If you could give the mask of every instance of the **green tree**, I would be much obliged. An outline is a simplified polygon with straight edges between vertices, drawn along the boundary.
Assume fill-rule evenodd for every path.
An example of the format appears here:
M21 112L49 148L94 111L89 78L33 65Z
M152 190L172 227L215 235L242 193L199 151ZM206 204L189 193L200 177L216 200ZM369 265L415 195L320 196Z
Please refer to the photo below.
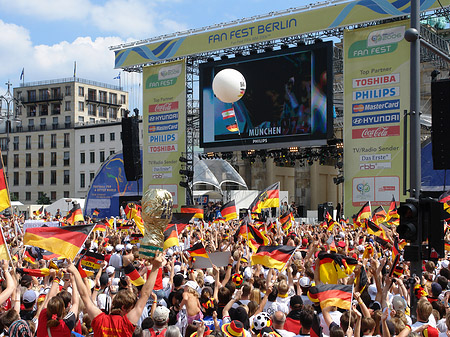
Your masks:
M36 203L40 205L45 205L50 204L50 198L45 194L47 193L43 193L40 197L40 198L37 199Z

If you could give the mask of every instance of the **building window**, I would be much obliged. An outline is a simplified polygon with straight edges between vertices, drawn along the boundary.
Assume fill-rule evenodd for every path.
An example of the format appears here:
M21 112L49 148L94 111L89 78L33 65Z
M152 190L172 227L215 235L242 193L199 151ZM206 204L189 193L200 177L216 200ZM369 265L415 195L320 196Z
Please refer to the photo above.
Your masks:
M45 192L39 191L38 194L38 199L42 198L44 193Z
M99 158L101 163L103 163L105 160L105 151L100 151L100 158Z
M95 152L90 152L90 163L95 163Z
M39 135L38 138L38 149L43 149L44 147L44 137L43 135Z
M1 151L7 151L8 138L7 140L7 138L4 138L0 139L0 147Z
M65 111L71 111L71 101L66 101L65 104Z
M44 172L42 171L38 171L38 185L43 185L44 183Z
M41 118L40 121L40 130L46 130L46 118Z
M112 155L116 152L114 150L110 150L110 155Z
M55 134L51 134L51 148L56 148L57 146L57 141L56 143L57 135Z
M70 152L64 152L64 166L69 166L70 164Z
M82 135L80 137L80 143L84 144L85 142L85 137L86 136Z
M13 166L14 168L18 168L19 166L19 156L18 154L14 154L14 161Z
M51 152L51 166L56 166L57 164L57 153L55 152Z
M80 123L84 123L84 117L82 116L78 116L78 122Z
M31 171L27 171L26 174L26 185L31 185Z
M99 101L105 103L107 103L107 92L103 91L99 91Z
M99 111L98 117L107 118L107 110L105 106L99 106L98 109L98 113Z
M31 167L31 155L32 154L28 153L26 155L26 167Z
M26 201L30 201L31 199L31 192L26 192L26 196L25 197Z
M51 173L51 185L56 185L57 183L57 172L56 170L52 170Z
M69 198L70 194L70 192L68 191L64 191L63 194L64 199L65 198Z
M31 136L26 136L26 148L27 150L31 149Z
M66 148L70 147L70 135L69 133L65 133L64 136L64 147Z
M19 138L18 136L14 136L13 143L13 149L16 151L20 150L19 149Z
M100 134L100 142L104 142L105 140L105 134Z
M80 96L84 96L84 87L79 87L78 90L78 95Z
M28 101L32 102L36 101L36 90L28 90L27 93L28 97Z
M47 89L40 89L39 92L39 100L48 100L50 97L50 91Z
M85 188L85 173L80 173L80 188Z
M125 95L121 95L120 102L120 104L126 104L126 96Z
M55 201L56 199L56 194L57 196L56 191L51 191L50 193L51 197L50 197L52 201Z
M95 173L90 173L90 182L92 182L95 176Z
M58 117L53 117L52 125L52 129L56 130L57 128L58 130L59 124Z
M19 192L12 192L11 195L12 199L15 200L19 200Z
M117 108L110 107L109 110L109 118L112 119L117 119Z
M91 116L96 116L96 106L93 104L88 104L88 115Z
M80 162L81 164L85 164L85 154L86 153L82 152L80 154Z
M110 102L108 103L113 104L117 104L117 94L113 93L111 93L109 94L110 98Z
M65 86L65 96L71 96L71 86Z
M42 116L48 115L48 105L46 104L40 104L39 107L39 115Z
M70 171L68 170L64 170L64 184L70 184Z
M93 143L95 142L95 134L91 134L93 135L90 135L90 142Z
M44 165L44 153L38 153L38 167L43 167Z
M14 172L13 177L13 184L14 186L18 186L19 184L19 172Z
M111 133L110 134L110 141L115 141L115 133L113 132Z
M61 104L59 103L52 103L51 106L51 114L54 115L59 115L61 112Z
M35 117L36 115L36 105L31 105L27 107L27 117Z
M79 112L84 112L84 102L78 102L78 108Z
M71 116L65 116L65 128L68 129L71 127Z

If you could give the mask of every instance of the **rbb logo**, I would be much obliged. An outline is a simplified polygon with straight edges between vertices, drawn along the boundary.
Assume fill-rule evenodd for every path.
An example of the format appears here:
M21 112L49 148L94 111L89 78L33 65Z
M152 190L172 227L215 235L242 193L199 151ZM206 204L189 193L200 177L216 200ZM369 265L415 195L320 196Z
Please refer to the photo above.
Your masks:
M371 170L376 169L376 164L372 163L368 163L370 164L360 164L360 170Z

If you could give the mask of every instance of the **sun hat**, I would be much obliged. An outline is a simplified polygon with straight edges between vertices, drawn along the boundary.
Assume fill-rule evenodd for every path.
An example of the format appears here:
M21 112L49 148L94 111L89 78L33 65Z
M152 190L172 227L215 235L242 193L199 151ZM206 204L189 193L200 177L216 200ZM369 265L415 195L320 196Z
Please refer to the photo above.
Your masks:
M225 324L222 325L222 330L226 336L233 337L242 337L244 332L244 326L242 322L235 320L234 320L229 323Z

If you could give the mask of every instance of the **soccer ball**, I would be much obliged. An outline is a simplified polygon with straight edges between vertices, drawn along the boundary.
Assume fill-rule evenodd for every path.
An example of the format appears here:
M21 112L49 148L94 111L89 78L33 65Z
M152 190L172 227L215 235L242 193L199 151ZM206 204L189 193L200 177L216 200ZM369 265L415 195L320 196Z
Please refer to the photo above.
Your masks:
M239 273L237 273L232 276L232 280L238 289L239 288L242 286L243 280L243 276Z
M253 322L253 328L251 328L255 331L259 331L266 327L270 327L271 325L271 320L269 314L265 312L262 312L260 313L254 317Z

